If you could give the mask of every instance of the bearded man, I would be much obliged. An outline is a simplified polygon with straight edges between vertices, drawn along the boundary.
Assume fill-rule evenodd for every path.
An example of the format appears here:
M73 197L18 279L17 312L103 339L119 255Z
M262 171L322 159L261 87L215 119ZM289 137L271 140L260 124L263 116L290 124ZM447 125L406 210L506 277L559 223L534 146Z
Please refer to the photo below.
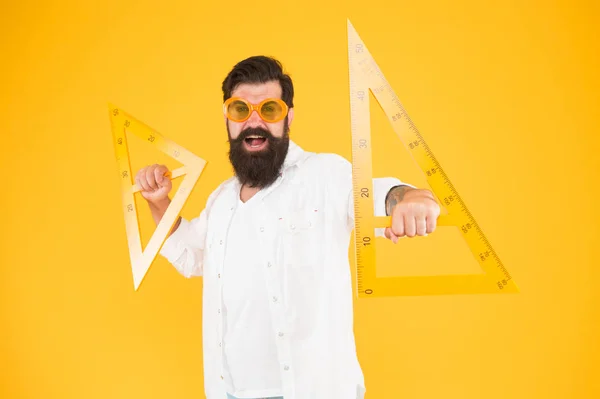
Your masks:
M294 116L292 79L283 70L280 62L270 57L256 56L243 60L234 66L222 83L224 121L230 144L229 156L234 174L211 192L201 213L192 220L178 218L160 252L184 277L203 276L203 363L206 399L257 399L262 398L307 399L362 399L366 391L363 374L357 356L353 327L352 287L348 251L354 220L351 163L340 155L305 151L288 138ZM373 179L373 194L376 216L392 215L391 226L375 233L395 242L401 237L423 236L434 232L440 208L430 191L416 188L392 177ZM157 224L170 204L169 193L172 187L165 165L149 165L135 175Z

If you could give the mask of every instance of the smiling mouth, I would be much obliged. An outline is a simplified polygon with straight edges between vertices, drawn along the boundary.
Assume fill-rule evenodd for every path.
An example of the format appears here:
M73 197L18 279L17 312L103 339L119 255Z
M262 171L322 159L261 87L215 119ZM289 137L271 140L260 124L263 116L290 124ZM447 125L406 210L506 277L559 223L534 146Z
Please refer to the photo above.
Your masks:
M266 137L252 135L244 139L245 145L251 149L257 149L261 148L265 145L267 141Z

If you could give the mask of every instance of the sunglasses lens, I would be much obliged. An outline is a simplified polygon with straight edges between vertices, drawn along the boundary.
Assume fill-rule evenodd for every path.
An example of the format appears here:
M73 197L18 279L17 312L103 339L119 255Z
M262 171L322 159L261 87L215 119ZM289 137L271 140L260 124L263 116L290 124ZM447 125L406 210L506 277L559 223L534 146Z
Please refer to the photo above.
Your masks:
M234 120L242 120L248 116L250 110L247 104L239 100L237 100L228 105L227 111L230 118Z
M261 106L260 112L263 118L268 121L272 121L276 120L280 118L283 112L283 107L279 102L275 101L269 101Z

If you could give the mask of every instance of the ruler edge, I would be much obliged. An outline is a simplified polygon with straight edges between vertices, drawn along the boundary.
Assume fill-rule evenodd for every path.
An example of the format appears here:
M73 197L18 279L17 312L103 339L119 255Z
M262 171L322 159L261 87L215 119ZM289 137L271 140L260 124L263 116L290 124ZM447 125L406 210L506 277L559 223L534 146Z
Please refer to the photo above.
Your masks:
M162 134L156 129L111 102L108 103L113 145L115 154L118 155L115 129L123 128L124 148L129 175L128 184L125 188L125 183L121 182L119 190L123 206L125 197L132 197L134 208L134 224L136 235L136 247L132 248L128 231L133 228L125 215L125 224L127 245L130 257L130 264L134 286L134 291L138 290L158 256L162 248L169 237L169 233L179 218L192 193L206 168L208 161L188 150ZM183 162L152 142L153 147L183 165L179 169L185 168L185 172L181 175L183 179L173 197L163 216L148 241L145 248L142 247L141 226L139 219L138 205L135 199L133 176L131 165L131 156L127 142L127 126L118 126L116 122L129 119L135 121L141 130L147 130L153 132L166 144L183 150L189 162ZM155 235L161 228L165 231L160 239ZM173 214L173 220L169 223L166 217L169 213ZM135 129L131 129L130 133L142 138ZM117 158L117 170L121 172L119 161L124 163ZM136 270L141 274L136 281ZM156 243L154 247L148 250L151 243ZM116 109L119 115L112 115ZM138 255L134 260L132 254ZM188 184L190 188L185 188Z
M476 228L479 232L480 239L483 238L484 244L490 251L496 262L497 272L491 273L486 269L494 269L494 265L484 268L475 255L472 246L459 230L465 244L470 250L484 275L488 276L489 281L495 281L494 276L498 276L501 281L508 281L507 288L511 288L505 291L501 288L494 292L498 294L516 292L520 292L518 285L515 283L513 275L507 269L494 248L489 241L483 230L452 183L449 177L427 144L424 137L417 128L389 82L385 77L385 75L379 66L376 60L355 28L349 18L347 18L347 44L348 68L351 121L355 118L352 105L353 99L353 70L356 75L361 76L367 76L361 72L354 70L352 53L351 49L357 44L361 44L364 48L368 55L367 59L372 62L380 73L380 77L382 81L398 101L398 105L415 130L416 134L424 145L428 148L432 158L439 169L445 177L451 191L456 194L466 213L462 211L446 214L450 217L459 213L470 218ZM361 285L364 286L365 278L359 278L359 264L358 260L359 254L359 235L356 229L359 224L358 218L355 217L355 229L354 238L355 248L356 276L357 282L356 293L357 297L361 298L365 297L372 298L379 296L364 293L369 289L365 289L361 293ZM382 110L387 118L390 125L420 171L424 174L426 174L416 160L404 141L397 132L388 114L373 89L369 83L367 87L368 92L372 94L378 105ZM377 277L376 270L376 266L373 272L372 283L367 285L375 287L378 280L386 279L386 277ZM355 170L354 164L355 154L355 134L353 129L351 136L352 140L353 174ZM376 238L373 232L373 255L375 258L376 250ZM429 276L424 275L420 276L398 276L398 278L406 277L427 279ZM466 274L452 274L439 276L470 276L473 274ZM353 178L353 198L357 193L357 188ZM361 217L365 219L379 219L383 217L369 216ZM372 142L372 133L370 127L368 130L369 138L369 142ZM471 295L481 293L479 292L464 292L463 295ZM373 157L373 149L371 145L369 150L371 161ZM352 43L352 35L355 36L359 43ZM414 294L397 294L396 296L405 296ZM427 295L445 295L442 293L438 294L424 294ZM358 206L355 202L355 216ZM368 111L369 121L371 116L370 110ZM368 201L374 203L372 196ZM433 194L440 198L434 190ZM367 96L367 104L369 101L369 96ZM459 228L458 224L453 226ZM505 277L508 273L508 279ZM373 176L371 173L371 180Z

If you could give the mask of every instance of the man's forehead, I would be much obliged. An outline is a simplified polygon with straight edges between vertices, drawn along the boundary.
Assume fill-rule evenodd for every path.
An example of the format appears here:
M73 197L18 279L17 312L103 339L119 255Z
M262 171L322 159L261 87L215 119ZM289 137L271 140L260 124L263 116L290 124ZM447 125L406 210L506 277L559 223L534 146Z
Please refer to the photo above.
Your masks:
M270 81L265 83L255 83L251 84L247 83L242 83L235 88L232 93L232 97L241 97L253 102L258 102L267 98L281 98L281 88L278 81Z

